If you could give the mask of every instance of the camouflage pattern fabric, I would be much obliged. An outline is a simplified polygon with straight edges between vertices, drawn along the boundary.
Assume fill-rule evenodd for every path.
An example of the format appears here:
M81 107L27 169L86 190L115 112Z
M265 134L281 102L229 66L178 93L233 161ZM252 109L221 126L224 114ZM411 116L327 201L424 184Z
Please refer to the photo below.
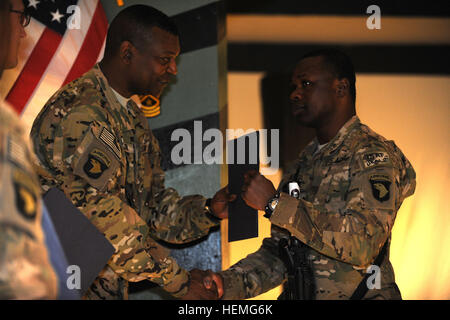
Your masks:
M173 189L164 187L164 173L160 166L161 154L158 142L153 135L143 114L131 99L126 106L121 106L97 64L89 72L60 89L46 104L34 122L31 135L39 162L41 183L45 191L54 186L60 188L73 203L105 236L115 248L115 253L84 297L88 299L127 299L128 281L139 281L147 279L160 285L177 298L186 293L189 276L169 255L168 251L152 239L159 239L172 243L185 243L206 235L210 228L219 224L205 214L204 206L206 199L198 195L182 197Z
M242 260L222 273L225 283L224 299L239 299L253 297L286 281L286 270L278 256L278 242L281 237L294 236L310 247L308 257L313 270L316 290L316 299L349 299L364 276L368 266L372 264L386 241L390 241L391 231L398 211L404 199L415 192L415 173L411 165L393 141L388 141L360 122L359 117L355 116L346 123L329 143L319 151L317 138L313 140L301 153L290 170L285 173L279 187L280 200L270 219L272 224L272 237L264 240L262 247L255 253ZM395 283L394 272L389 259L388 249L380 266L381 288L368 290L363 299L401 299L401 295ZM299 199L290 196L286 193L288 184L293 181L298 182L300 189Z
M46 248L41 223L42 211L41 194L38 179L33 170L32 154L29 147L28 140L17 117L11 109L0 102L0 173L1 177L0 192L0 299L55 299L57 294L57 278L50 262L49 255Z

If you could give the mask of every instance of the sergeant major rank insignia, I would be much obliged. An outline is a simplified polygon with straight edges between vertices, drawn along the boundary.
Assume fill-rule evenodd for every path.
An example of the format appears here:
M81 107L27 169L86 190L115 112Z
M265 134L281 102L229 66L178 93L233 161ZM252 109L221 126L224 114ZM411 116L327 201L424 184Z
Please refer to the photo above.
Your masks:
M391 182L388 176L384 175L376 174L369 176L369 180L372 188L372 192L375 199L381 202L383 202L389 200L390 196L390 188Z
M98 179L102 175L104 171L108 169L111 163L111 161L106 154L98 149L93 149L89 154L85 163L83 169L87 176L93 179Z

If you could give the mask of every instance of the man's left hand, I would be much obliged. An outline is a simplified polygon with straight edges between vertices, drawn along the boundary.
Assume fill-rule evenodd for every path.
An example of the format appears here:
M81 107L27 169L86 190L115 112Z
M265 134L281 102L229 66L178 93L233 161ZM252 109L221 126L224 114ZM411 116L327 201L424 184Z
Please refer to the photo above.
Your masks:
M269 200L275 196L276 190L271 181L270 181L258 172L253 170L245 173L244 176L244 184L242 190L242 197L246 204L251 207L258 210L264 210Z

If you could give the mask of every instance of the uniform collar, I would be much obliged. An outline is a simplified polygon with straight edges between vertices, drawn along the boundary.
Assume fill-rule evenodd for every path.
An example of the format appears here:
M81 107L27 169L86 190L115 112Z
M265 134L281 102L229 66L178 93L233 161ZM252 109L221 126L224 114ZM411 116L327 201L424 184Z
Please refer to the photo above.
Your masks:
M317 152L317 154L324 153L326 156L332 153L344 142L346 138L352 130L356 127L360 125L360 121L359 116L355 115L346 122L341 128L333 139L328 142L326 146L324 146L321 150ZM315 137L304 149L300 154L299 157L305 156L309 157L313 157L319 145L318 137Z
M111 108L119 113L123 107L121 105L113 91L112 91L110 86L106 77L101 70L98 63L94 65L94 66L91 70L93 74L97 80L101 88L105 95L105 97L109 103Z
M123 96L115 90L113 89L115 88L110 87L110 88L114 94L118 101L122 106L126 108L129 98L127 98Z
M111 86L110 86L106 77L101 70L98 63L94 65L92 71L97 79L101 87L105 94L106 98L113 109L120 112L123 107L128 111L135 117L136 113L135 109L136 105L132 98L127 99L114 91ZM125 99L123 102L119 100Z
M336 135L321 151L328 155L332 153L339 148L346 139L350 132L356 127L360 125L360 121L359 116L355 115L347 121L341 128Z

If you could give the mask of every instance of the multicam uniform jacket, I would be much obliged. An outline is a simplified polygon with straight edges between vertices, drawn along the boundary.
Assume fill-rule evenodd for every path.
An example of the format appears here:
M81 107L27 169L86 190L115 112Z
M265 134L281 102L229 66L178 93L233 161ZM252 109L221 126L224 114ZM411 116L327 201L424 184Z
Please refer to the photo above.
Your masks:
M270 219L272 226L272 237L264 239L260 249L220 274L224 277L225 290L224 299L240 299L254 297L284 282L286 278L286 269L278 254L278 243L281 237L294 236L309 247L308 258L313 271L316 291L315 299L349 299L363 278L368 267L372 265L386 241L390 241L391 232L397 212L405 198L412 195L415 189L415 173L410 163L393 142L385 139L360 122L359 117L355 116L344 125L333 139L319 151L317 138L313 140L301 153L291 169L285 173L279 187L281 193L279 202ZM389 250L387 250L380 266L381 288L369 290L363 299L400 299L401 295L395 283L394 272L389 259ZM300 198L289 197L286 189L289 182L297 182L300 188Z
M41 193L38 178L33 169L32 153L29 147L28 139L18 118L8 106L0 104L0 174L1 178L0 189L0 299L55 299L57 294L57 278L51 264L44 240L44 236L41 223L42 213Z
M211 227L219 224L205 213L204 207L206 199L199 195L180 197L174 188L164 188L164 173L160 166L161 156L158 142L153 135L143 114L131 99L126 106L121 106L97 64L87 73L59 90L48 102L35 120L31 134L41 169L40 177L44 190L54 187L60 188L67 196L114 246L116 251L84 297L88 299L127 299L128 281L139 281L147 279L160 285L176 298L187 293L188 273L178 265L165 249L152 239L160 239L173 243L188 242L206 235Z

